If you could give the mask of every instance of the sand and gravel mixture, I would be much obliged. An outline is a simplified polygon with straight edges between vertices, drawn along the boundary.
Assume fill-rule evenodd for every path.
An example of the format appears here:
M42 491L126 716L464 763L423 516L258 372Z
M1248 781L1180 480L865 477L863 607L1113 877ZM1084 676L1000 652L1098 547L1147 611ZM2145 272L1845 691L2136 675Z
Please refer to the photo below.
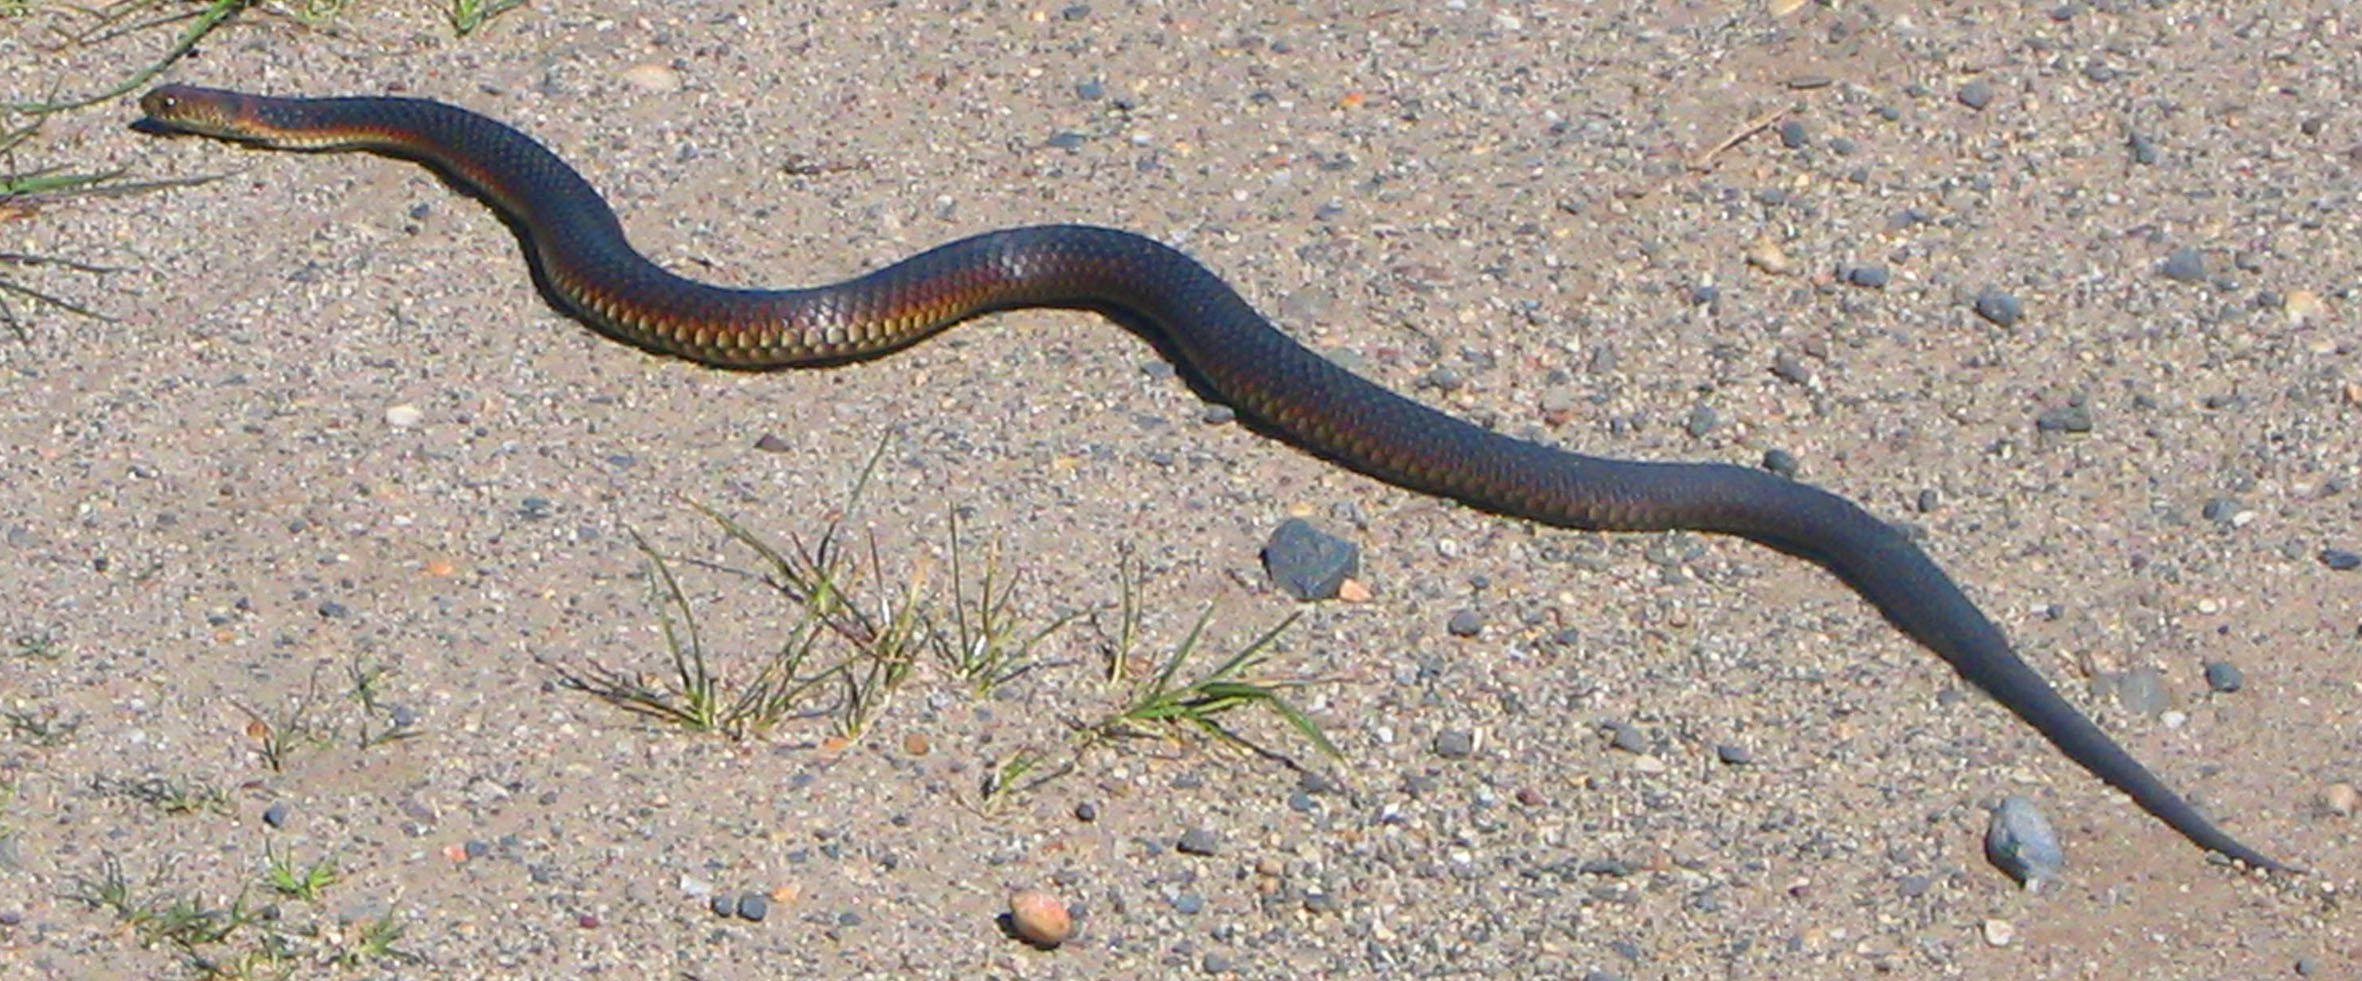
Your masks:
M206 183L117 195L0 201L0 250L113 268L0 264L0 275L110 316L89 321L9 295L24 325L0 350L0 975L11 977L793 977L2342 978L2362 972L2354 917L2362 660L2362 18L2341 2L1776 3L538 3L458 37L434 4L271 5L234 16L161 79L285 94L407 93L464 104L539 135L609 193L641 247L687 275L744 286L826 282L977 230L1042 221L1114 224L1181 245L1302 339L1382 383L1491 426L1606 455L1780 464L1912 527L2050 679L2238 836L2315 873L2282 881L2221 867L2067 761L1816 568L1738 540L1539 529L1386 487L1267 440L1210 411L1136 338L1081 312L998 314L888 359L812 373L724 374L608 342L543 303L499 218L413 165L137 135L131 95L51 116L0 165ZM739 741L633 715L564 683L591 665L668 684L664 612L641 541L666 559L716 672L736 684L793 638L798 610L752 577L764 560L693 504L788 550L839 522L879 604L904 594L946 617L954 515L969 589L992 554L1019 632L1072 616L1014 677L980 686L928 648L902 671L832 676L770 730ZM1261 667L1345 754L1327 760L1271 711L1227 716L1267 757L1174 729L1077 749L1211 609L1193 672L1301 611ZM190 5L136 12L117 27L42 1L0 7L0 99L96 91L168 51ZM1359 544L1366 600L1298 605L1269 584L1257 551L1292 516ZM1983 859L1987 809L2012 793L2037 802L2069 849L2066 881L2028 894ZM1014 941L995 918L1026 888L1063 896L1078 935L1052 952ZM1128 578L1139 609L1130 681L1107 680Z

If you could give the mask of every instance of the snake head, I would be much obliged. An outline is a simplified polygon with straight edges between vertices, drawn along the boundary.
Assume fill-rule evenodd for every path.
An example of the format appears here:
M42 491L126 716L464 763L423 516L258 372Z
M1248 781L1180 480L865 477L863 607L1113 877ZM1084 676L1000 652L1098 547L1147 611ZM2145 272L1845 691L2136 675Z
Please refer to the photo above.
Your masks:
M274 143L274 128L267 120L265 98L236 92L183 85L164 85L151 90L142 96L138 104L146 116L133 125L141 131L162 134L192 134L224 139L267 144Z

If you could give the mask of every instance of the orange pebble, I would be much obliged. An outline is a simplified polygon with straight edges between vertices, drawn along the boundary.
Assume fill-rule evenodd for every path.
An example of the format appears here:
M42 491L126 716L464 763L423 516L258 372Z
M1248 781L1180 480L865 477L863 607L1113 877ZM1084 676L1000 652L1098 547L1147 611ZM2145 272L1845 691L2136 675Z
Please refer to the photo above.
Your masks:
M1054 895L1044 890L1025 890L1013 894L1008 902L1013 928L1021 938L1038 947L1054 948L1071 937L1074 928L1067 906Z

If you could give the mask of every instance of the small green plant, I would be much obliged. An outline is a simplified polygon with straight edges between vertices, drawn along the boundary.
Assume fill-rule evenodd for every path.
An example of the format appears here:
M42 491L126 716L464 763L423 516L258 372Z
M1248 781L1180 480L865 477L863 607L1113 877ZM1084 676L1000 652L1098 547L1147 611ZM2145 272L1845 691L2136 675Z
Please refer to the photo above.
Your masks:
M153 806L170 815L185 815L203 812L226 814L230 811L230 796L218 787L155 776L127 779L98 775L91 780L91 789L102 796L118 797Z
M62 718L54 707L46 707L38 710L26 709L0 710L0 720L4 720L11 735L39 747L57 747L70 742L78 731L82 721L79 717L71 719Z
M320 697L316 670L304 690L275 715L270 716L242 703L232 702L249 717L247 732L259 742L258 750L272 772L282 772L298 751L330 745L335 737L334 727L315 717L313 713L319 707Z
M23 633L11 639L8 644L8 656L27 660L42 661L58 661L67 653L60 641L52 634L44 631ZM0 302L0 307L5 307L4 302Z
M1141 734L1152 725L1188 725L1231 744L1258 752L1266 752L1222 724L1219 716L1242 707L1259 706L1273 711L1321 752L1332 757L1342 756L1314 722L1284 698L1281 691L1305 684L1300 680L1275 680L1257 676L1255 670L1265 662L1270 645L1298 618L1293 613L1206 673L1185 683L1178 680L1182 668L1200 643L1213 611L1209 606L1147 684L1135 693L1127 705L1086 730L1095 739ZM1129 658L1129 652L1118 646L1109 656L1118 663ZM1136 636L1136 631L1128 626L1122 630L1125 638Z
M211 31L253 4L255 0L211 0L199 12L168 11L150 18L149 13L164 6L154 0L134 0L85 11L96 19L88 29L70 39L81 46L102 43L117 36L181 20L190 22L164 54L96 93L42 102L6 104L0 108L28 114L43 114L79 108L116 98L150 82L176 61L188 54Z
M406 929L390 910L359 929L333 958L339 966L349 969L364 967L374 963L411 963L417 958L393 946L404 934Z
M466 36L482 26L493 18L523 5L526 0L452 0L448 13L448 19L456 33L461 36Z
M132 899L133 888L122 868L118 857L110 852L102 854L95 877L75 876L63 898L83 904L91 909L112 912L122 921L130 923L140 918L142 911Z
M1077 766L1071 758L1052 769L1042 772L1049 759L1047 754L1031 746L1024 746L1008 753L983 775L979 785L977 803L969 809L977 814L989 816L1005 803L1073 772Z
M712 508L692 504L730 539L756 554L764 568L741 574L761 582L789 600L798 610L780 645L757 666L752 678L731 681L709 657L692 605L668 561L636 532L633 539L647 560L652 595L671 668L669 684L652 684L642 675L615 670L586 657L580 668L548 662L563 684L628 711L698 731L744 739L764 734L784 720L811 714L804 706L810 693L833 682L840 698L831 714L839 736L857 739L912 673L925 631L913 587L902 590L897 598L866 608L853 594L864 569L844 542L845 526L887 445L882 440L860 473L846 499L815 543L777 547ZM844 652L834 662L814 670L809 667L824 650ZM872 575L878 560L874 540L868 549Z
M957 511L948 518L951 621L949 627L929 630L930 645L948 671L965 682L976 697L987 697L1000 685L1021 675L1033 667L1032 652L1036 645L1081 615L1082 611L1070 613L1029 634L1020 629L1013 612L1017 576L1003 574L998 546L987 552L983 572L971 602Z
M332 857L325 857L308 865L298 864L291 856L278 853L274 847L266 843L266 855L264 884L278 894L308 902L317 903L327 888L340 879Z
M420 734L397 708L380 701L380 685L394 671L389 666L365 664L357 657L347 663L345 668L349 687L349 695L361 708L361 717L358 723L357 747L364 750L414 737ZM380 726L373 721L382 714L386 721Z

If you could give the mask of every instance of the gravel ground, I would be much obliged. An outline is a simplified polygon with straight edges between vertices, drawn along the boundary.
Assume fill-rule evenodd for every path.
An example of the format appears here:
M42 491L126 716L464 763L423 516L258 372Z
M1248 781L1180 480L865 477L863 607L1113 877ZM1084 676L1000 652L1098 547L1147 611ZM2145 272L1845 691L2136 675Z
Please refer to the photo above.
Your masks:
M117 317L103 325L45 313L0 354L0 586L10 644L0 655L0 975L65 979L298 966L298 977L962 977L1331 976L2248 978L2357 976L2362 940L2342 905L2357 868L2362 397L2352 319L2362 296L2362 41L2341 3L1809 4L1487 4L543 4L456 39L430 4L358 4L320 24L253 12L208 39L166 79L274 92L428 94L513 121L581 165L660 262L712 281L773 286L833 279L975 230L1050 220L1121 225L1186 247L1303 339L1383 383L1492 426L1606 454L1778 464L1912 526L2049 678L2240 837L2316 872L2281 882L2220 867L2062 758L1819 570L1746 543L1686 535L1587 536L1481 515L1348 474L1212 416L1137 339L1077 312L1000 314L888 359L828 371L726 375L608 343L542 303L499 219L410 164L259 152L131 134L128 97L51 118L12 164L218 181L162 192L0 207L6 251L60 255L120 270L0 269ZM850 744L821 716L737 743L640 720L557 682L585 660L661 676L664 648L636 533L668 556L725 671L778 646L794 612L732 569L754 564L686 499L778 540L818 534L881 439L886 447L853 521L891 575L943 581L947 514L1024 576L1011 608L1028 625L1097 610L1042 642L1038 666L983 697L930 660ZM1170 650L1210 606L1209 648L1229 651L1298 609L1273 662L1349 760L1330 765L1266 713L1240 713L1240 730L1307 769L1186 737L1072 753L1069 729L1121 700L1100 669L1128 554L1148 651ZM171 26L56 50L72 14L0 19L0 97L82 90L166 49ZM1365 601L1297 604L1268 583L1257 550L1291 516L1360 545ZM1981 855L1987 809L2012 794L2039 805L2068 849L2063 880L2024 892ZM1007 939L995 921L1011 891L1039 886L1074 903L1080 935L1052 952ZM984 801L986 774L1028 750L1054 779ZM231 907L263 917L212 941L171 910ZM335 882L261 886L271 862L334 865ZM383 922L408 960L366 948Z

